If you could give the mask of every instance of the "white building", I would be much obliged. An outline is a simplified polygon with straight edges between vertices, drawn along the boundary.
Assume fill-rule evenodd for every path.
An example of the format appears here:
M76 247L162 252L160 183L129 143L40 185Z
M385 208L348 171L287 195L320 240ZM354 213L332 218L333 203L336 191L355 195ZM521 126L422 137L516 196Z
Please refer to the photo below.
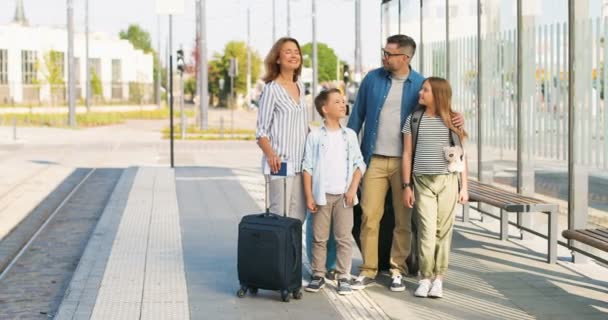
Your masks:
M64 101L66 96L68 35L66 29L40 26L30 26L24 16L22 1L18 1L14 20L9 24L0 26L0 103L24 103L37 104ZM122 40L117 37L101 33L89 33L89 59L92 72L101 84L101 95L94 98L109 101L123 101L130 100L139 102L151 99L153 95L153 56L135 48L126 40ZM83 98L86 93L85 37L85 33L74 33L74 43L76 98ZM52 80L49 74L47 65L50 61L51 52L56 59L55 68L63 81ZM91 96L97 91L93 89Z

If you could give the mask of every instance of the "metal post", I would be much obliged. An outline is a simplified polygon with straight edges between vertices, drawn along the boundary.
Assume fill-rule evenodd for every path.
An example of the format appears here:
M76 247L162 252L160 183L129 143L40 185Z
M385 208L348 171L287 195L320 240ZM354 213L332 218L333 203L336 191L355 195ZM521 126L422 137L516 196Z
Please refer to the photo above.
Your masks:
M318 76L317 46L316 29L316 0L312 0L312 42L313 76L312 93L313 99L317 96ZM315 112L312 112L312 118L314 122L315 116Z
M354 77L355 81L360 82L362 75L362 67L361 46L361 31L360 27L361 23L361 5L360 0L355 0L355 64Z
M201 129L204 130L208 129L208 106L209 102L208 83L208 74L207 51L206 22L206 0L200 0L200 15L201 19L200 24L199 59L199 73L201 76L201 80L199 84L199 100L201 112Z
M172 56L173 58L172 51L172 15L169 15L169 87L170 123L170 162L171 168L174 168L174 136L173 113L173 104L174 100L173 93L173 61Z
M68 104L69 110L68 123L70 127L76 127L75 106L75 84L74 61L74 33L73 4L73 0L67 0L67 11L68 39Z
M588 172L586 167L582 164L581 155L576 153L575 143L583 143L575 140L580 129L576 125L579 110L576 109L575 101L584 99L580 98L584 93L582 87L586 85L585 78L585 72L581 67L581 62L582 58L577 60L577 48L584 45L579 37L575 37L578 19L586 19L588 11L587 2L569 0L568 33L568 67L570 72L568 72L569 91L568 98L568 179L569 196L568 203L568 229L572 230L586 228L587 226L588 196ZM573 262L578 263L586 263L589 258L579 253L573 252ZM570 239L568 241L570 246L584 250L588 247Z
M86 0L85 3L85 59L84 63L86 71L86 86L85 84L86 92L85 101L87 113L90 111L91 86L90 80L89 47L89 0Z
M186 136L186 131L187 123L184 105L184 91L183 72L180 72L180 106L181 138L183 140L185 140Z
M231 88L230 91L231 111L231 130L233 136L234 134L234 109L236 108L235 104L234 93L234 76L231 76L230 79L230 84Z
M449 0L445 0L445 10L446 38L445 36L446 42L445 66L444 64L445 70L445 78L449 80L450 78L450 65L449 61L450 57L450 47L449 38L450 40L449 31Z
M276 0L272 0L272 36L273 42L275 42L277 38L276 37Z
M158 36L157 57L157 61L156 68L157 66L156 85L156 98L157 108L159 109L161 108L160 79L162 75L161 68L160 56L161 48L161 37L160 16L157 16L157 28Z
M286 0L287 4L287 36L290 37L291 37L291 23L290 4L290 0Z
M251 94L251 80L252 76L251 71L251 60L250 39L251 39L250 34L251 25L250 24L250 17L251 9L252 8L248 7L247 12L247 66L246 89L247 90L246 95L247 99L246 104L249 109L249 107L252 99Z
M482 91L481 79L482 75L482 57L481 26L481 0L477 0L477 85L477 97L476 101L477 125L477 180L482 182L482 174L481 165L483 160L482 151L482 141L481 137L482 129L482 111L481 107Z

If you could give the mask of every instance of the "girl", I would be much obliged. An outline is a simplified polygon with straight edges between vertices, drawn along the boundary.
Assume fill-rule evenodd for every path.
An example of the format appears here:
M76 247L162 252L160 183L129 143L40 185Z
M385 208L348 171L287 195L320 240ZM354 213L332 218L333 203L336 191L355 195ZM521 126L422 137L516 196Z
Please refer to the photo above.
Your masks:
M443 296L443 279L447 271L453 228L455 207L457 202L463 203L468 202L466 157L462 159L465 163L463 172L449 172L444 148L451 146L463 147L461 143L468 136L464 130L453 126L451 119L454 113L451 107L451 88L447 80L435 77L430 77L425 80L419 93L420 108L407 118L402 131L404 135L403 162L403 200L405 205L411 208L416 205L415 223L418 229L418 245L420 264L421 280L415 293L417 297L432 297L439 298ZM461 185L459 190L459 176Z

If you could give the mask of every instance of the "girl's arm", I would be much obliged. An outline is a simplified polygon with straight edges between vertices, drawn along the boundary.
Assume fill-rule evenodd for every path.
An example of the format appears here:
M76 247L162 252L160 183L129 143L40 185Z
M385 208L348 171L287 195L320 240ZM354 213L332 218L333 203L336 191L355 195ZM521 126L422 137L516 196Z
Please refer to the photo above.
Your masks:
M402 162L402 182L408 185L403 190L403 201L405 206L412 208L414 204L415 199L413 193L413 188L411 176L412 176L412 134L404 134L403 144L404 143L403 149Z
M460 173L461 183L461 189L459 195L459 202L462 204L467 203L469 198L468 195L468 163L466 153L465 153L463 158L464 164L464 170Z

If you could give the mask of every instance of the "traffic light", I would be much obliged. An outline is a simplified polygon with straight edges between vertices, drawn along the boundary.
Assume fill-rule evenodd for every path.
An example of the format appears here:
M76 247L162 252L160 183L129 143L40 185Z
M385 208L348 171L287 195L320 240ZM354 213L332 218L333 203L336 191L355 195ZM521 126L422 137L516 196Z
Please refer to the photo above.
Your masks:
M184 53L182 49L178 49L177 52L177 69L181 72L183 73L185 70L185 68Z
M343 67L343 80L346 87L350 81L350 77L349 66L345 64Z

